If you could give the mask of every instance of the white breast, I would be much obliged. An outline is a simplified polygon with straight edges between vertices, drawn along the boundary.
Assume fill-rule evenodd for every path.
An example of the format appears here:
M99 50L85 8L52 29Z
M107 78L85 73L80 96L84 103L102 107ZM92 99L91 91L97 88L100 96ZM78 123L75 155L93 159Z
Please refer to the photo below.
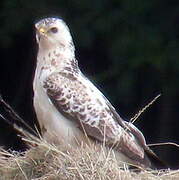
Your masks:
M58 143L63 140L65 143L70 144L76 143L77 138L79 140L84 137L83 133L79 130L76 123L71 120L68 119L59 112L48 97L45 91L38 81L34 79L34 106L39 123L42 130L42 131L45 130L43 134L42 134L45 139L50 142Z

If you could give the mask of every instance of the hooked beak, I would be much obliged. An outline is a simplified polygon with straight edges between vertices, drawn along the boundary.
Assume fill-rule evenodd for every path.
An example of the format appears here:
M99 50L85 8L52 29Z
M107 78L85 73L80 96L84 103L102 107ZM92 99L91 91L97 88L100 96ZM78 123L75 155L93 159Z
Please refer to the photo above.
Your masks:
M41 27L37 27L36 25L36 39L38 44L41 38L42 37L46 36L46 32L48 32L44 29L46 28Z
M41 34L45 34L46 32L44 28L42 27L38 29L39 33Z

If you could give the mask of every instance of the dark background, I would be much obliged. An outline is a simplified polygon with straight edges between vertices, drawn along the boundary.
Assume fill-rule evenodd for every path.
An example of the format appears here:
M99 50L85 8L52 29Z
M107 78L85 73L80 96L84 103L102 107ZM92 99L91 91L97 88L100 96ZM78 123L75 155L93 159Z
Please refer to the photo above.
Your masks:
M95 1L73 0L32 0L30 1L20 0L3 1L0 4L0 92L5 100L15 109L18 114L32 126L36 123L35 115L33 110L32 101L33 94L32 87L33 74L35 67L35 63L37 48L35 41L35 34L33 24L42 17L51 16L59 16L63 18L69 26L73 37L76 48L76 55L82 70L98 87L108 98L124 118L129 119L135 115L138 111L148 103L157 95L161 92L162 96L142 114L135 124L144 134L148 143L165 142L171 141L179 144L179 124L178 120L179 114L179 81L178 77L179 73L179 0L139 0L135 1L127 0L99 0ZM0 145L10 149L23 150L23 144L17 138L11 127L1 119L0 124ZM173 168L179 168L179 149L171 146L154 147L153 150Z

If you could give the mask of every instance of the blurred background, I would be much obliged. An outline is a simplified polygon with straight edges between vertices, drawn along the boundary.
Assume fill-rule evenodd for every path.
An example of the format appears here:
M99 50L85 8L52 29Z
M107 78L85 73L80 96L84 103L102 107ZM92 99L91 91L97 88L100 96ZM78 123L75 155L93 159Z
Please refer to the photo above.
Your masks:
M76 48L76 56L79 61L80 67L85 75L96 84L99 89L105 94L115 107L122 117L129 120L133 116L156 96L161 93L161 97L141 115L135 124L144 134L148 143L169 142L179 143L179 78L179 0L153 0L147 1L139 0L135 1L125 0L113 0L109 1L105 0L91 1L77 0L33 0L29 1L25 0L17 0L5 1L1 1L0 13L0 92L2 96L27 123L32 126L36 123L36 119L32 104L33 93L32 88L33 74L35 69L35 65L37 49L35 38L34 23L43 17L52 16L58 16L63 18L69 26L73 37ZM24 146L12 128L0 118L0 145L8 149L17 150L23 150ZM169 146L153 147L152 149L173 168L179 168L179 148L168 145ZM4 110L1 107L0 112Z

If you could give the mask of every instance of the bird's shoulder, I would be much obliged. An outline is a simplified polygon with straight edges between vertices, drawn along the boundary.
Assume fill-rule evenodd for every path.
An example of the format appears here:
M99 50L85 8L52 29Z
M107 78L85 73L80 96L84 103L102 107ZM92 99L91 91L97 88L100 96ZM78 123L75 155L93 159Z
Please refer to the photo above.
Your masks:
M61 72L60 72L50 75L44 82L44 86L43 86L45 89L47 94L58 110L66 113L72 117L72 116L79 120L96 127L102 122L106 122L110 119L112 124L114 125L119 124L115 121L113 121L113 113L110 109L108 104L106 100L101 93L87 78L81 74L75 76L75 75L66 74Z
M88 95L86 94L82 94L87 91L88 87L88 86L85 82L83 78L82 78L78 75L72 73L60 72L54 72L43 81L43 88L47 90L47 91L50 95L54 95L57 93L65 93L64 96L66 96L72 93L72 94L76 92L77 93L79 94L80 92L80 96Z

